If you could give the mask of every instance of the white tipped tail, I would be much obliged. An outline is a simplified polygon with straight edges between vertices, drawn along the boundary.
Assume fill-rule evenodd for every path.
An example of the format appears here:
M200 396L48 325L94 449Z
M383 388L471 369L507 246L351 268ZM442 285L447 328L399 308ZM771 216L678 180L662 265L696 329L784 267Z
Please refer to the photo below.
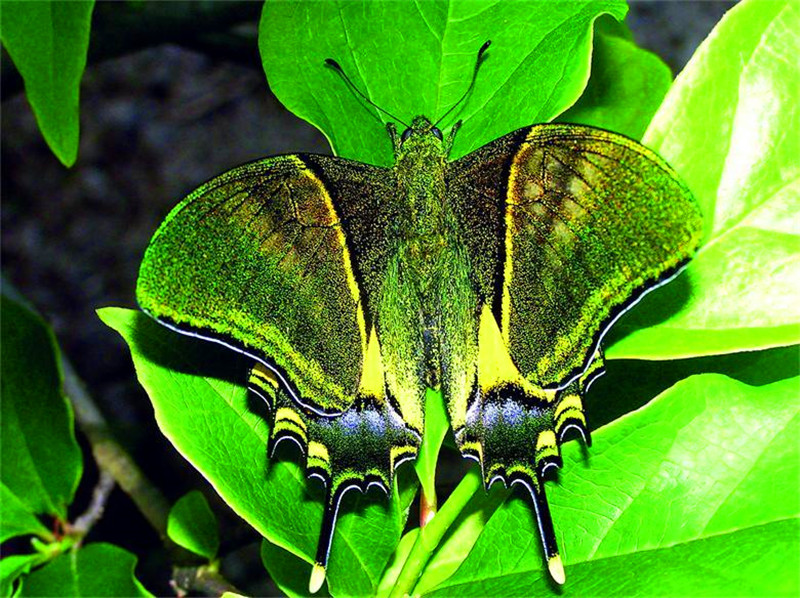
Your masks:
M550 575L557 584L562 585L565 583L565 571L560 557L557 553L548 560L548 567Z
M326 573L325 567L317 563L315 563L313 567L309 582L309 591L312 595L319 591L325 581ZM563 568L562 573L563 575Z

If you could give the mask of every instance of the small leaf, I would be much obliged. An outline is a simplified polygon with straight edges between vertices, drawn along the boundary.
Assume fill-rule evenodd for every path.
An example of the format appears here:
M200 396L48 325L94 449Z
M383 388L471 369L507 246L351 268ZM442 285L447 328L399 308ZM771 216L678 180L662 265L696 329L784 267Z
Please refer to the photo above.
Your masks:
M0 597L6 598L12 595L14 582L36 565L41 558L40 554L28 554L24 555L4 555L0 562ZM3 507L5 511L5 503Z
M291 598L300 598L309 596L309 580L312 568L310 564L287 551L265 540L261 544L261 559L272 580L282 592ZM329 596L324 585L321 590L313 595L317 597Z
M769 348L800 343L800 251L800 220L796 217L800 204L800 62L796 59L800 52L800 6L792 1L761 2L746 0L727 13L680 74L645 135L644 143L658 152L675 168L696 196L704 214L705 242L685 272L673 283L645 298L640 306L620 322L618 333L630 332L607 351L609 358L665 359Z
M81 452L74 435L72 410L61 391L62 381L58 358L58 349L52 332L40 317L4 295L2 301L2 399L0 406L2 412L3 432L0 436L0 477L7 491L14 494L30 513L38 515L47 514L66 521L67 507L72 500L82 472ZM2 535L8 537L5 528Z
M620 133L637 140L641 138L672 83L672 77L669 67L656 55L639 47L629 38L627 28L609 18L601 18L596 22L591 65L591 75L585 91L572 107L557 118L557 122L586 124Z
M189 550L210 560L215 559L219 546L219 538L217 521L203 494L196 490L188 493L176 502L169 513L167 527L167 534L175 543Z
M385 569L376 593L380 597L390 595L391 591L397 580L408 557L421 529L417 527L404 534L400 540L395 550L393 557Z
M264 69L271 89L287 108L320 129L327 137L336 155L384 166L392 164L392 148L383 123L395 120L367 105L350 90L333 69L324 67L325 58L337 59L356 87L381 107L406 122L421 114L436 120L452 107L468 88L479 48L487 40L493 41L468 101L447 117L441 126L448 128L459 118L465 120L450 157L455 159L517 128L550 120L577 101L588 79L593 21L606 12L622 20L628 7L620 0L547 3L532 1L488 4L467 0L435 2L314 3L292 2L265 2L259 29L259 43Z
M43 136L53 152L65 166L72 166L77 158L79 135L79 89L86 62L94 0L68 2L49 0L33 2L2 2L2 41L25 83L26 95L34 113Z
M309 563L313 562L322 519L322 487L313 480L307 480L296 451L277 451L282 458L267 460L268 425L266 415L244 386L248 363L231 351L171 332L140 312L108 307L99 312L101 319L122 335L130 347L139 380L153 403L156 419L163 433L190 462L206 477L229 506L268 540ZM348 493L343 500L333 540L327 578L331 593L335 595L372 594L402 532L416 487L400 467L391 501L376 490L365 495Z
M153 596L139 582L134 576L136 556L114 545L102 543L94 543L77 550L67 552L41 568L36 570L23 580L18 596L25 597L41 596L98 597L116 597Z
M435 484L436 467L440 449L449 428L449 421L441 392L428 389L426 393L425 416L425 428L418 456L414 464L426 501L435 501L431 506L435 508L436 493Z
M46 540L52 540L53 536L49 531L17 496L7 488L4 484L0 484L0 503L2 507L2 524L0 528L0 543L14 537L31 534L36 535Z
M594 444L587 459L575 441L563 446L564 467L560 483L546 486L565 564L569 591L578 595L694 595L700 587L704 595L791 595L800 589L796 564L800 510L800 489L796 483L800 470L800 447L795 440L800 432L800 405L796 400L799 377L755 388L719 375L706 374L681 381L642 408L593 433ZM456 573L433 591L433 595L535 595L547 592L550 583L542 564L540 542L528 501L513 498L491 517L476 545Z

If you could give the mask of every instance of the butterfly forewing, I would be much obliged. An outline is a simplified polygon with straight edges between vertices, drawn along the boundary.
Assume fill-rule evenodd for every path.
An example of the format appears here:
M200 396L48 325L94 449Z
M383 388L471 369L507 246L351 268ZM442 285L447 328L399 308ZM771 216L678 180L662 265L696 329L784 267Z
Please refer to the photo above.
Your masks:
M243 166L212 180L192 194L171 213L151 241L140 270L137 291L139 305L152 316L179 329L218 339L270 363L310 407L325 412L341 412L352 403L357 389L366 340L358 290L352 283L353 274L338 216L325 191L299 158L288 155Z
M474 232L464 237L473 241L470 251L476 264L486 264L474 270L480 287L490 289L491 307L515 363L533 383L543 388L562 386L587 368L600 336L612 319L644 290L652 287L686 262L699 242L701 218L691 194L662 159L636 142L614 133L577 125L540 125L510 134L450 165L451 188L458 190L448 198ZM500 185L493 185L483 166L491 155Z

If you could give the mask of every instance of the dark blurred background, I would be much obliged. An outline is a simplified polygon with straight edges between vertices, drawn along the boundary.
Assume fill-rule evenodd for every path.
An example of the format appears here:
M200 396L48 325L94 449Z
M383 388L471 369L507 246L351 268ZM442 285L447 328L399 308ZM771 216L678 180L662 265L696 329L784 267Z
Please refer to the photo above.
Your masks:
M275 594L258 560L258 537L222 504L205 482L157 431L148 399L136 381L126 345L94 315L97 308L112 305L135 308L134 291L138 265L147 242L161 220L179 200L205 180L236 165L268 155L290 152L331 153L322 134L284 109L268 89L254 40L261 6L256 3L101 3L95 9L89 64L81 87L81 141L77 165L65 170L45 145L21 90L21 84L4 50L2 62L1 169L2 213L2 273L52 324L62 347L124 445L171 501L193 488L200 488L212 502L232 551L222 567L227 576L251 593ZM703 39L734 2L708 1L633 2L627 22L639 44L661 56L676 75ZM139 574L148 589L167 595L169 574L158 538L125 495L115 489L104 518L88 539L114 541L140 557ZM75 507L83 510L97 474L89 462Z

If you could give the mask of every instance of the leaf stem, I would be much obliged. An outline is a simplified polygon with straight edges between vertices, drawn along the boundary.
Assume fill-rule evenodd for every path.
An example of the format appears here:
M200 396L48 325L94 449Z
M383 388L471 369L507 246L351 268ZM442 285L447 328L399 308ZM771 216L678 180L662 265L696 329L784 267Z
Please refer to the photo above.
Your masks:
M421 529L392 590L389 598L401 598L412 593L421 574L432 555L444 536L475 493L483 487L481 476L477 468L471 468L440 509L425 527Z
M424 486L421 486L420 491L420 528L425 528L435 515L437 511L437 498L435 492L432 497L427 497Z

